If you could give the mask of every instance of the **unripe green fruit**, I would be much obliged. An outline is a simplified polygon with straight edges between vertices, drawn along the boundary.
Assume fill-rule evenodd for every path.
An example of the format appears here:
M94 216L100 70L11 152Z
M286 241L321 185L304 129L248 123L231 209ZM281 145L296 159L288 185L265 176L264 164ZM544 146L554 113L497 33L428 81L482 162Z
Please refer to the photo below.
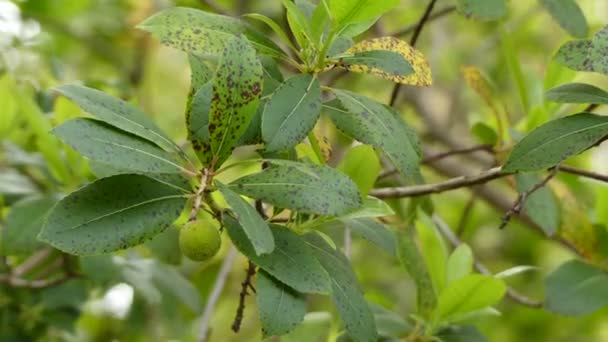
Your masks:
M217 254L221 246L221 238L217 229L211 225L200 220L195 220L185 224L180 231L179 238L179 242L182 253L191 260L198 261L204 261L208 260Z

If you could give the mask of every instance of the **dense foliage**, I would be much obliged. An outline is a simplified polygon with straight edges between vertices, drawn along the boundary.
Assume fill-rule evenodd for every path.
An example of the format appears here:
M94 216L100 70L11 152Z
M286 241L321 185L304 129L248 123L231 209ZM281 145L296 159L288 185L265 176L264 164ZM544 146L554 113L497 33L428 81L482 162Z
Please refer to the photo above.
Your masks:
M249 340L273 338L290 341L337 340L477 341L602 339L608 300L608 196L608 175L590 169L605 151L602 143L608 136L608 118L601 113L608 100L608 28L598 15L607 4L579 4L573 0L541 0L522 5L501 0L408 1L320 0L167 2L161 8L156 1L60 1L0 2L10 20L0 27L2 54L0 69L2 150L0 168L0 337L4 340Z

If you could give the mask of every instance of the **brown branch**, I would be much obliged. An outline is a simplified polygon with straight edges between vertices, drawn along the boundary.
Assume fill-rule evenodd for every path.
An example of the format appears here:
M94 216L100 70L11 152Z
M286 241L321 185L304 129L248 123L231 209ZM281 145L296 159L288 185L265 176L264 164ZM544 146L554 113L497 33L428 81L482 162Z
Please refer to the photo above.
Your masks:
M468 222L469 222L471 216L477 199L477 194L473 193L470 198L467 202L464 208L460 219L457 228L456 232L457 236L461 236L463 234Z
M464 187L468 187L489 182L489 181L509 175L508 173L504 173L501 171L501 167L496 167L481 172L475 175L455 177L439 183L408 186L381 188L373 189L370 193L370 195L380 198L398 198L413 197L436 193L439 193Z
M437 215L433 215L432 219L436 225L438 229L446 238L454 248L462 244L462 242L445 222ZM507 291L507 297L513 301L522 305L527 306L533 308L540 308L544 305L542 302L528 297L520 293L514 289L508 286ZM479 261L475 260L474 265L480 274L493 275L486 266Z
M411 39L410 40L410 44L413 48L416 44L424 26L428 20L431 13L435 5L436 0L430 0L430 1L426 8L415 29ZM389 104L392 108L396 102L398 94L401 88L401 84L397 83L393 88Z
M494 152L493 151L492 145L483 144L470 147L460 148L444 152L439 153L426 157L422 159L421 164L427 164L432 163L445 158L463 154L467 154L480 151L485 151L490 153ZM385 178L394 174L398 173L397 169L393 168L393 169L386 170L379 174L378 178L380 179Z
M588 105L584 110L584 112L592 112L599 107L599 104L592 104Z
M563 165L559 167L559 171L562 172L577 175L583 177L600 181L608 183L608 175L605 175L597 173L590 171L582 170L568 166Z
M201 170L201 174L200 183L195 195L193 204L192 209L189 216L188 221L195 221L202 204L203 197L206 189L209 184L210 180L209 174L208 170L205 168Z
M542 188L552 179L556 176L559 169L559 165L552 169L548 176L547 175L544 179L537 183L529 189L519 194L516 201L506 213L503 217L499 229L503 229L507 226L510 221L512 216L520 213L527 199L535 192Z
M256 267L254 263L249 260L248 263L248 268L246 272L246 276L244 280L241 284L241 288L239 302L236 313L233 323L231 327L236 334L240 329L244 314L245 306L245 300L248 294L249 294L248 289L254 289L252 283L252 279L256 272Z
M442 17L455 11L456 10L456 6L448 6L446 7L438 10L430 15L427 20L429 22ZM391 34L389 35L394 36L404 36L409 34L415 31L418 26L418 23L405 27L404 29L398 31Z

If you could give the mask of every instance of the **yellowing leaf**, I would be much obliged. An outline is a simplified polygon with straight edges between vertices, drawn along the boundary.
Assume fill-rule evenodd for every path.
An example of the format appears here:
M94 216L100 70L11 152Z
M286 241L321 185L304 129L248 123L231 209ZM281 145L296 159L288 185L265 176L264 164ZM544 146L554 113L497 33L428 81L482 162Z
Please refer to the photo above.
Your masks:
M393 37L383 37L358 42L345 53L353 55L342 59L340 66L352 72L364 73L368 73L403 84L408 84L418 86L428 86L432 84L431 70L425 58L422 53L415 49L406 42ZM408 70L407 63L411 67ZM399 62L398 58L404 59Z

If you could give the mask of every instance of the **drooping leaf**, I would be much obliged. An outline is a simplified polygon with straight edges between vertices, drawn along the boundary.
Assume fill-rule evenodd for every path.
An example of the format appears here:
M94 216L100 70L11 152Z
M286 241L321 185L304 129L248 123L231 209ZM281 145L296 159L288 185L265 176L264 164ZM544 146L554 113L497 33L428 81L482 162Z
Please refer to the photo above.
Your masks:
M586 263L577 260L573 260L563 264L548 276L546 280L546 307L550 310L561 314L572 315L582 315L591 313L603 307L608 306L608 274L604 271Z
M586 19L581 9L575 0L539 0L542 5L551 15L558 24L571 35L578 38L585 38L588 34L588 27Z
M541 227L547 236L552 236L557 230L559 226L559 206L553 193L546 185L528 196L524 204L524 211L533 221ZM517 187L517 191L521 193L529 190L541 181L539 177L533 174L520 173L516 175Z
M148 141L115 128L100 121L84 118L78 118L67 121L51 131L68 145L89 159L116 167L143 172L160 173L177 173L185 171L172 156L155 145Z
M47 220L38 237L42 241L46 242L63 251L78 255L91 255L111 252L140 244L164 230L179 216L186 203L186 196L180 191L142 175L119 175L98 180L70 194L61 200L49 214Z
M290 78L280 85L267 103L264 110L262 118L262 136L266 144L265 148L269 151L275 151L288 149L293 147L303 140L314 126L319 117L321 109L321 90L318 80L310 75L302 74Z
M261 53L277 56L285 54L272 41L245 23L238 19L222 15L214 14L191 8L173 7L157 13L138 25L138 28L151 33L165 45L191 53L201 57L221 54L227 42L236 35L244 34Z
M338 169L348 175L357 185L362 196L366 196L373 187L381 168L379 159L374 149L368 145L360 145L352 148L347 151L344 157L338 166Z
M191 74L191 83L186 105L185 115L188 137L197 156L201 162L205 165L209 163L211 158L209 140L209 132L208 128L212 91L212 83L213 71L197 56L190 54L189 59Z
M341 219L345 226L355 234L361 237L385 251L393 256L397 256L397 243L395 234L386 226L370 218L358 218L354 219Z
M334 90L339 103L331 102L324 105L328 110L328 114L337 127L359 141L379 148L388 156L395 166L410 183L418 182L420 175L418 164L421 158L420 142L411 128L407 126L395 111L386 106L366 97L344 90Z
M280 25L272 19L264 15L257 13L249 13L242 16L260 21L264 23L276 33L278 37L294 51L298 51L298 49L294 46L286 32L282 29Z
M507 14L506 0L457 0L457 5L458 11L467 17L482 21L492 21L500 19Z
M294 36L300 47L306 48L312 40L312 35L310 26L309 21L305 14L301 11L299 7L290 0L281 0L286 10L287 14L287 18L288 24Z
M219 182L214 182L236 215L236 217L249 240L257 255L267 254L272 252L275 245L273 236L266 222L257 212L255 208L254 208L235 192L225 185Z
M608 75L608 24L599 31L595 33L592 39L591 45L588 57L592 64L593 70L604 75Z
M334 27L341 28L345 27L346 25L360 22L375 18L387 12L399 4L399 0L326 0L332 17L334 21Z
M331 279L331 296L349 335L356 341L376 341L377 337L377 332L374 317L368 304L363 297L363 293L348 260L344 255L330 246L319 234L313 233L308 233L305 237L307 243L313 250L314 255L329 275Z
M328 275L315 258L309 247L301 237L292 232L286 227L270 225L275 243L275 248L270 254L257 255L243 229L236 219L226 215L223 221L229 236L236 248L253 262L276 279L297 291L303 293L314 293L327 294L330 290L330 281Z
M446 269L446 280L448 285L457 280L463 277L468 275L472 272L473 268L473 263L474 261L472 251L468 245L463 243L456 248L450 255L447 262Z
M263 69L255 51L244 37L238 36L228 41L221 57L213 83L213 88L209 119L209 128L211 147L213 158L212 165L219 166L231 153L242 135L247 129L257 109L262 90L263 74Z
M424 56L417 50L412 47L405 41L392 37L383 37L361 41L346 51L347 56L341 59L340 67L341 66L350 71L362 73L370 73L374 75L400 83L421 86L428 86L432 84L431 72L430 68Z
M318 165L311 165L287 161L281 161L279 165L274 165L255 174L245 176L229 184L232 190L250 197L263 200L276 206L319 214L335 216L345 214L361 206L361 199L357 187L347 176L329 167Z
M535 129L515 145L503 169L506 172L533 171L547 169L563 161L588 149L608 135L608 117L587 113L581 113L575 115L553 120Z
M74 84L72 85L67 85L56 88L57 91L75 103L87 112L104 122L121 130L125 131L152 142L162 148L169 151L180 151L173 141L161 130L160 130L146 114L138 108L122 100L95 89L79 85Z
M12 205L8 214L5 219L4 226L0 231L2 247L0 250L0 254L5 255L15 255L32 253L41 247L42 244L36 238L43 224L47 214L51 208L58 200L51 196L37 196L24 199Z
M438 295L446 285L446 265L448 257L447 253L447 249L441 236L432 220L421 210L418 210L417 219L415 225L418 235L419 244L420 250L424 259L436 292Z
M608 92L605 91L593 85L580 83L568 83L548 90L545 94L545 98L550 101L561 103L576 103L599 104L608 104Z
M436 322L446 322L455 317L488 307L498 303L507 290L504 282L490 276L476 274L472 274L461 278L449 284L441 293L438 299L437 307L432 316Z
M581 40L576 40L567 42L560 47L554 58L556 62L569 68L578 71L593 71L593 66L588 56L592 43L591 39L583 39Z
M293 330L298 324L302 322L306 313L306 299L304 295L297 292L273 278L267 273L263 271L257 274L256 283L256 296L262 329L264 336L278 336L283 335Z
M437 304L437 299L431 278L423 257L412 237L410 232L415 228L410 226L406 231L397 231L398 245L398 256L400 261L415 283L417 290L417 295L418 311L424 318L429 318L433 310Z

